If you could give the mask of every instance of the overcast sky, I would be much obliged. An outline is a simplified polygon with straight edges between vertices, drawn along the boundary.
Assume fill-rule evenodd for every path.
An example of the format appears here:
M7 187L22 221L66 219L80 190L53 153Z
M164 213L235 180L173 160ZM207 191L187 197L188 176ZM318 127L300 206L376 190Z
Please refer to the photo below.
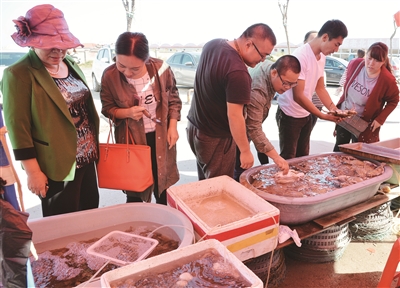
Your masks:
M136 0L136 7L132 31L144 32L150 43L160 44L167 43L172 44L203 43L214 38L223 38L230 39L237 38L249 26L255 23L262 22L268 24L276 34L278 43L286 41L278 0ZM328 19L340 19L345 23L349 31L348 38L390 38L394 31L393 15L400 10L400 0L290 0L288 12L289 41L296 44L301 43L306 32L310 30L319 30ZM83 43L95 42L101 44L115 42L117 36L126 30L126 22L125 11L121 0L50 0L46 1L28 0L0 0L0 47L7 48L19 47L12 41L10 35L16 31L12 20L25 15L27 11L35 5L44 4L51 4L63 11L71 31ZM399 38L400 33L399 27L394 38Z

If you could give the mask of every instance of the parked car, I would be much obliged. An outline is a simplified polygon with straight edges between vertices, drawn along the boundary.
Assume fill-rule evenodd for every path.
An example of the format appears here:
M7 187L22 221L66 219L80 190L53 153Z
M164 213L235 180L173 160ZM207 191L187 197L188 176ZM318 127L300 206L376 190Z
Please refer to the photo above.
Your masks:
M396 79L398 84L400 84L400 58L398 57L393 57L389 59L392 67L392 72Z
M26 51L0 51L0 81L2 78L4 69L18 61L21 58L28 52Z
M339 85L339 82L348 65L349 62L343 59L337 57L331 56L326 56L326 61L324 71L325 69L326 75L326 84L330 84Z
M26 54L28 50L24 51L0 51L0 82L2 79L3 75L3 71L9 66L15 63L16 62ZM3 99L1 92L0 93L0 107L2 107Z
M92 75L92 87L94 91L99 92L100 90L101 84L101 80L104 70L108 67L114 63L113 59L115 56L115 51L114 47L107 47L100 48L97 54L95 59L93 60L91 77Z
M201 52L176 52L166 61L171 68L174 74L177 84L180 85L190 87L194 87L195 76L200 57Z

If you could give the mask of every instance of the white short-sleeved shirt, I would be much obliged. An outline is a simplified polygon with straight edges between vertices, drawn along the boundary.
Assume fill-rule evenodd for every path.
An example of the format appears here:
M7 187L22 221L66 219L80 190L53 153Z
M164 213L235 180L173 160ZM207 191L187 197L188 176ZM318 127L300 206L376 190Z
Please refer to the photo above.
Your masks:
M294 51L293 55L298 59L301 65L301 71L298 79L305 81L304 95L311 101L314 92L319 78L324 77L324 69L326 56L322 52L319 60L317 60L314 53L308 43L303 45ZM281 94L278 98L278 104L281 110L287 115L296 118L300 118L307 117L310 113L294 101L293 96L293 90L292 88Z

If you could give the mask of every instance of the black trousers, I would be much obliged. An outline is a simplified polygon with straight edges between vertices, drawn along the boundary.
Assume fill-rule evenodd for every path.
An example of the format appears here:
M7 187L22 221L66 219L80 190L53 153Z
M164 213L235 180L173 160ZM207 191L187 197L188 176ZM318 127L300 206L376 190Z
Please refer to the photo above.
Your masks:
M55 181L48 179L49 188L45 198L41 197L43 217L62 214L84 210L98 208L99 202L99 193L95 168L95 163L91 163L81 168L76 169L75 176L73 181Z
M153 190L154 196L156 200L156 203L160 204L167 205L166 190L162 191L162 192L159 197L158 184L158 170L156 158L156 149L155 132L149 132L151 133L146 133L146 137L147 145L151 147L151 153L152 169L152 173L154 181L154 186ZM127 203L139 202L143 202L143 200L139 197L131 196L127 195Z

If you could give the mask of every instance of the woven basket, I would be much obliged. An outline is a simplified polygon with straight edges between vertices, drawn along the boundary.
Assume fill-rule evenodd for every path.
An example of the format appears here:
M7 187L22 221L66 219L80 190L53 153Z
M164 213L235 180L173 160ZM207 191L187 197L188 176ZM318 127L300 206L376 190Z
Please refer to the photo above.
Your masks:
M264 254L255 258L250 259L243 262L247 267L251 270L262 280L265 286L268 276L268 272L270 273L268 281L268 287L271 288L277 287L284 279L286 275L286 270L285 257L282 249L273 250L272 263L271 262L271 256L272 252Z
M341 258L344 252L351 240L351 233L348 224L341 225L335 225L318 234L312 236L303 240L302 241L302 246L298 247L294 244L284 247L286 255L294 259L306 262L324 263L325 262L336 261Z

